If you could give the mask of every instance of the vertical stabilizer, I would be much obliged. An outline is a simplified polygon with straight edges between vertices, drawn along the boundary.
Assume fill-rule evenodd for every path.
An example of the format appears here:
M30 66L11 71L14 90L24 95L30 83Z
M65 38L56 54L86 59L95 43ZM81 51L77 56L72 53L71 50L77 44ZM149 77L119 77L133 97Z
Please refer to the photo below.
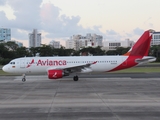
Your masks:
M134 45L126 54L123 55L136 56L148 56L148 54L150 47L150 43L152 38L152 34L151 36L149 29L147 32L146 30L143 34Z

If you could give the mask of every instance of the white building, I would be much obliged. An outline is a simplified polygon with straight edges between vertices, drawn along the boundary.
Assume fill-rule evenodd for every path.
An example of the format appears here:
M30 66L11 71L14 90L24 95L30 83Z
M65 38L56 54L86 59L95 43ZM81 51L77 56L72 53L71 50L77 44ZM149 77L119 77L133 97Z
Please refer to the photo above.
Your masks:
M7 28L0 28L0 41L6 41L6 42L11 40L11 29Z
M123 48L132 47L134 45L134 41L129 41L131 40L127 39L124 41L103 41L103 48L101 48L107 51L110 50L114 50L118 47L125 47Z
M160 45L160 32L153 32L152 36L151 45Z
M76 49L76 41L72 39L70 39L66 41L66 48L69 49Z
M92 35L93 39L92 37L94 46L103 46L102 42L103 40L103 36L94 34Z
M54 40L50 41L49 45L54 48L60 48L61 46L59 41L55 41Z
M70 38L70 39L66 41L66 48L71 48L72 49L79 50L80 48L87 47L91 46L92 47L102 46L102 42L103 38L101 35L91 34L90 33L85 36L79 35L74 35L71 37Z
M32 47L40 47L41 45L41 33L38 33L37 29L34 29L32 33L29 33L29 48Z

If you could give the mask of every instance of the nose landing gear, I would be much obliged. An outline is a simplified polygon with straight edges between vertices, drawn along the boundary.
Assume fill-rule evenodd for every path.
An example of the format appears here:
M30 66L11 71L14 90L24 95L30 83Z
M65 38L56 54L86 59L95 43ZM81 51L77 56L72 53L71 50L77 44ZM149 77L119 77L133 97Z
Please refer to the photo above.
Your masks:
M25 82L26 81L25 74L21 75L24 76L22 78L22 82Z

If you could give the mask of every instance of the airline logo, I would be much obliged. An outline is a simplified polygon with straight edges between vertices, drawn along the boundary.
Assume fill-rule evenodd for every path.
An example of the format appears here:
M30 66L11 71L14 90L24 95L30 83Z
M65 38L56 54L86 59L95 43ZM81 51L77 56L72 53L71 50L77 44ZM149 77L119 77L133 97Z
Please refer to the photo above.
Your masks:
M55 75L54 73L53 78L57 78L57 72L55 72Z
M28 64L26 68L28 68L34 63L34 59L32 59L32 61Z

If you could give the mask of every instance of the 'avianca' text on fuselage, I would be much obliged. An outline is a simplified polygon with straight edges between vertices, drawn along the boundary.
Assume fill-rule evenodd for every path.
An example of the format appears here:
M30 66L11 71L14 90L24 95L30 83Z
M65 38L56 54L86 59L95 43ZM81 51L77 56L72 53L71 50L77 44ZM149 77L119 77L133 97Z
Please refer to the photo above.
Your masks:
M66 60L52 60L46 59L48 60L38 60L37 65L38 66L59 66L66 65L67 64Z
M36 66L63 66L67 65L67 64L66 60L52 60L46 59L48 60L42 60L40 59L36 62L34 62L34 59L32 59L32 61L28 64L26 68L32 67L31 66L32 64L36 63Z

